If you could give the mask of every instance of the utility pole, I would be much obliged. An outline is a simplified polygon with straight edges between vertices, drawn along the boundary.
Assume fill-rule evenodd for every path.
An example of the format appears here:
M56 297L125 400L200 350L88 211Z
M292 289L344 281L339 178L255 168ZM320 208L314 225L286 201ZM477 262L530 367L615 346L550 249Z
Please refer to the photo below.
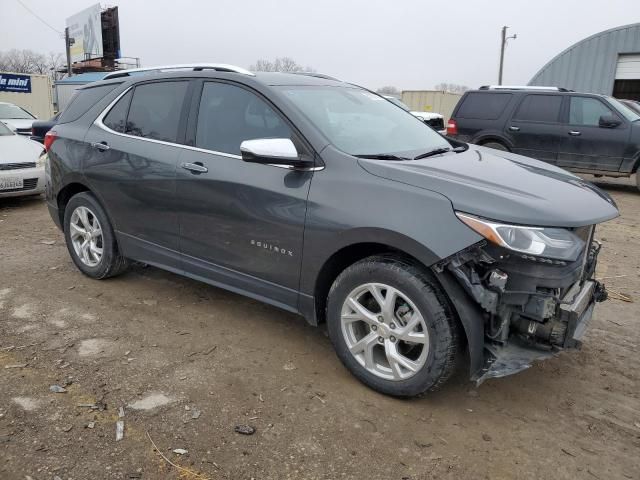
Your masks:
M501 36L501 48L500 57L499 72L498 85L502 85L503 71L504 59L504 55L507 42L510 39L516 39L517 35L515 34L509 37L506 36L507 32L508 26L503 26Z
M74 39L69 37L69 31L68 27L66 28L65 29L65 35L66 53L67 69L68 77L72 76L71 59L70 50L70 46L74 43Z

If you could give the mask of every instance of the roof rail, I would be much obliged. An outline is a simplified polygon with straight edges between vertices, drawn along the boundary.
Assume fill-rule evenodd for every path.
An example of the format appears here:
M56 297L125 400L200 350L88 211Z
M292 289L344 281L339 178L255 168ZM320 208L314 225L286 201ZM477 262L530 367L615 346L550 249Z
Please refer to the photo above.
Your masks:
M336 81L342 81L332 76L331 76L319 73L311 72L285 72L300 75L304 75L318 78Z
M481 90L524 90L553 91L566 92L573 91L563 87L543 86L520 86L498 85L486 85L479 88Z
M106 75L103 80L130 76L132 73L161 72L175 70L185 70L200 71L209 69L224 72L232 72L246 75L255 76L252 72L243 68L226 64L202 63L196 64L179 64L162 66L138 68L125 70L115 71Z

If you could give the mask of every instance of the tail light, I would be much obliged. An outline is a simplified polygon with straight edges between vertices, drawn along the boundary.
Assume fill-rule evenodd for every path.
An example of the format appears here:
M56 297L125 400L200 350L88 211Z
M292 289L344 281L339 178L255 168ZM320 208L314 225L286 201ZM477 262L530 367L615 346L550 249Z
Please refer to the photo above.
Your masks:
M454 119L450 119L447 124L446 134L449 135L456 135L458 134L458 130L456 121Z
M55 131L51 130L45 134L44 141L44 146L46 151L49 151L52 145L57 138L57 134Z

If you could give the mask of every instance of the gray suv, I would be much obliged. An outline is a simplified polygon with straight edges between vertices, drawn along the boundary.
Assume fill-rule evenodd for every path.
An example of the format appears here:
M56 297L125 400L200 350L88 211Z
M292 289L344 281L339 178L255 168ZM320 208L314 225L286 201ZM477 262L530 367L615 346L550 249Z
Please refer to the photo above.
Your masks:
M130 261L140 261L248 296L301 315L314 326L325 322L338 357L357 378L377 391L396 396L415 396L440 387L451 375L458 360L468 358L471 378L476 381L513 374L564 349L577 348L597 302L606 299L606 290L593 278L600 245L594 238L595 225L618 216L616 205L606 193L566 171L536 160L444 138L414 116L366 89L317 74L252 73L229 65L207 64L117 72L80 90L44 142L48 151L46 193L50 215L64 233L71 258L82 273L99 280L122 273Z

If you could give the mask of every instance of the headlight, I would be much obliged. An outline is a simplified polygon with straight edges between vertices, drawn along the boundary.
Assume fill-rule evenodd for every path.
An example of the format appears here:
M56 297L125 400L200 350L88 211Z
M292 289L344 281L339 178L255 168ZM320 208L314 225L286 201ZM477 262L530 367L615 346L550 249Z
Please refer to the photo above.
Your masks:
M36 162L36 166L39 167L44 167L46 163L47 158L47 154L45 150L43 150L41 154L39 156Z
M475 231L493 243L508 249L525 254L567 261L573 261L577 260L584 247L585 242L569 230L561 228L531 227L498 223L462 213L456 212L457 217Z

